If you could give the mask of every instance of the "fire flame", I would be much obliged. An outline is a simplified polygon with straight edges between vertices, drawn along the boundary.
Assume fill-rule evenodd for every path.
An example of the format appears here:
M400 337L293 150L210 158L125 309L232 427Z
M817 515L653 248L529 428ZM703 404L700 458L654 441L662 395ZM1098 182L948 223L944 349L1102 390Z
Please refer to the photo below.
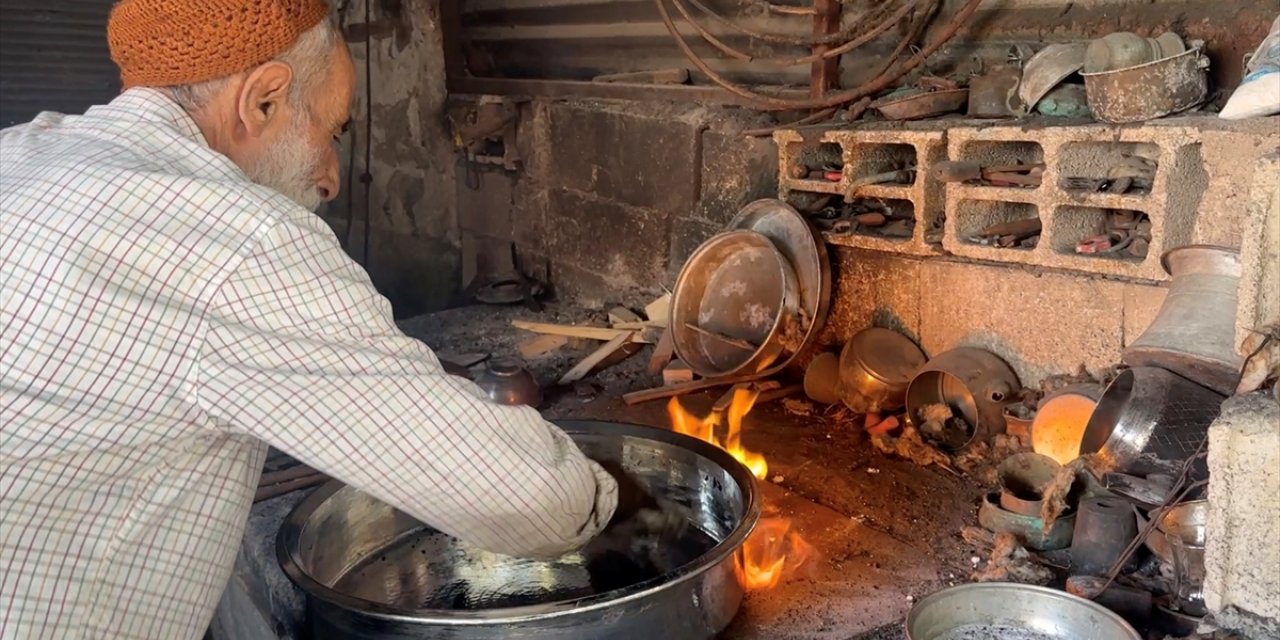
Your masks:
M812 548L793 528L790 518L772 516L762 518L746 541L736 561L736 569L740 582L748 589L771 589L780 582L786 569L800 567L812 554ZM757 479L764 479L769 471L764 455L746 449L741 442L742 423L759 397L759 391L749 386L739 386L733 390L727 407L716 407L705 417L700 418L686 410L674 396L667 406L673 430L699 439L720 447L745 465ZM725 428L723 438L717 436L717 429L723 421Z

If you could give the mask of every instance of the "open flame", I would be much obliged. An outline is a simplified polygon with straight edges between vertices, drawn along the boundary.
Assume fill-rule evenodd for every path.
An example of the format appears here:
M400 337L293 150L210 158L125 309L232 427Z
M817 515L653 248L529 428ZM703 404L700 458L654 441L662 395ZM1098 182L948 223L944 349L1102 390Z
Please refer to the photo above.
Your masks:
M736 561L736 567L741 583L748 589L770 589L780 582L786 569L800 567L812 554L812 548L793 528L790 518L772 516L762 518L745 543ZM667 406L673 430L705 441L723 449L746 466L757 479L765 479L769 468L764 456L746 449L741 442L742 423L761 393L750 385L741 385L733 389L727 407L718 405L705 417L699 417L686 410L674 396ZM716 433L722 422L726 428L722 437Z

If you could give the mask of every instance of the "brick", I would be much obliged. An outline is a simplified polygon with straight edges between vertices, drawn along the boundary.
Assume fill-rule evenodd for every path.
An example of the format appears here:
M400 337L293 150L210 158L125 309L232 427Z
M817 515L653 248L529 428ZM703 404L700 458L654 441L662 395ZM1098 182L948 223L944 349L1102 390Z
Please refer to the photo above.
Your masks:
M702 134L701 174L701 194L696 211L698 216L716 223L726 223L746 204L758 199L777 197L777 147L770 138L748 138L737 132L730 133L708 130Z
M663 213L629 206L568 189L552 189L548 195L546 242L553 261L587 270L617 282L620 287L654 287L662 280L667 256L670 230L669 216Z
M671 117L652 117L632 114L615 107L591 106L569 103L557 103L548 106L548 142L545 150L547 166L540 170L546 175L547 184L567 187L633 206L672 212L686 211L698 196L698 125Z

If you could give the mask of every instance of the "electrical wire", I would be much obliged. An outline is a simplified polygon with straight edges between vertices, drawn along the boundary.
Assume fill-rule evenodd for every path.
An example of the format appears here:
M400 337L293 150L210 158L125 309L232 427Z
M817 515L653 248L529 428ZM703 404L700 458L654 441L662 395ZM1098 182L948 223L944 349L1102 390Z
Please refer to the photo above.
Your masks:
M805 99L786 98L759 93L729 80L714 70L693 50L680 33L663 0L654 0L663 22L686 58L700 71L719 86L765 110L798 110L819 109L841 105L875 93L887 87L915 68L953 37L975 12L982 0L968 0L943 28L941 32L927 45L901 64L890 68L860 86L818 97Z

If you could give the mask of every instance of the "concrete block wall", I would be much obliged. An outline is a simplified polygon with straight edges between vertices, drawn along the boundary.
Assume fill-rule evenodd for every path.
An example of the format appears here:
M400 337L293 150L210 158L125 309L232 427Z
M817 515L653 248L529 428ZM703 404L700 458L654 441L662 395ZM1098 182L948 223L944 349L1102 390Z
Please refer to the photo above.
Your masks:
M1209 498L1210 504L1206 533L1204 594L1207 606L1220 624L1258 639L1280 637L1280 405L1266 392L1230 398L1223 406L1222 414L1209 430L1208 460L1210 472Z
M456 189L464 253L471 247L481 255L500 253L514 242L523 267L554 285L557 293L589 306L650 296L671 285L689 253L723 227L746 202L776 194L776 154L769 138L743 138L741 130L765 124L762 115L750 112L680 105L538 100L523 104L517 130L524 167L512 173L493 167L474 169L479 179L459 169Z
M1138 338L1160 309L1170 280L1159 262L1164 250L1189 244L1213 244L1241 250L1246 275L1241 281L1239 318L1262 318L1280 306L1268 292L1280 282L1280 255L1270 227L1280 238L1280 218L1269 212L1280 205L1276 167L1266 154L1280 148L1280 133L1266 121L1232 124L1204 117L1172 119L1142 126L1117 127L1106 125L1049 126L1043 121L1011 126L939 121L806 135L791 131L777 132L781 196L792 197L799 193L844 194L851 177L873 172L855 150L860 141L943 150L917 158L921 168L915 184L882 188L881 193L909 198L915 207L918 226L943 222L947 230L940 249L930 246L919 233L909 242L862 236L827 236L828 243L852 247L836 251L837 293L822 344L833 350L868 323L897 329L916 339L931 356L959 345L986 348L1008 360L1029 387L1047 375L1073 372L1080 366L1096 374L1119 361L1124 348ZM1147 259L1134 260L1075 255L1074 242L1097 232L1103 210L1116 208L1145 212L1153 222L1153 242ZM1023 189L936 183L928 178L928 165L941 159L975 160L987 164L1046 162L1047 168L1041 188ZM1106 168L1121 154L1137 153L1157 159L1158 167L1151 193L1138 195L1077 194L1062 187L1064 177L1105 177ZM991 224L1034 215L1046 223L1039 247L1031 250L1001 249L970 244L965 238ZM838 184L792 178L787 170L796 159L810 165L828 156L845 160L846 172ZM922 177L941 192L933 197Z
M822 132L812 140L795 131L785 130L774 133L774 140L779 150L779 197L786 200L794 193L823 193L849 198L868 198L901 204L912 212L914 224L911 238L886 237L873 232L846 234L828 234L827 241L834 245L912 255L938 254L937 240L933 237L943 226L943 203L940 185L926 178L933 164L945 157L945 135L942 131L869 129ZM795 165L815 167L815 159L802 157L816 151L819 155L825 153L843 166L839 182L792 177L790 169ZM917 170L912 184L880 184L855 187L853 182L862 177L899 169L914 166Z
M1198 203L1208 183L1198 158L1199 131L1189 127L1123 127L1092 125L1031 129L1019 126L969 127L948 131L948 154L951 159L979 161L985 165L1043 162L1046 167L1039 188L1007 188L958 183L946 184L946 231L942 245L951 254L978 259L1068 269L1084 272L1157 281L1168 279L1159 261L1166 249L1189 244ZM1079 255L1073 250L1078 242L1103 232L1108 209L1136 211L1147 216L1153 225L1149 255L1141 259L1109 254ZM1127 154L1156 160L1157 166L1150 194L1130 195L1082 192L1065 188L1070 178L1107 178L1108 167ZM969 237L994 224L1039 217L1043 229L1038 246L1030 249L989 247L971 242Z

